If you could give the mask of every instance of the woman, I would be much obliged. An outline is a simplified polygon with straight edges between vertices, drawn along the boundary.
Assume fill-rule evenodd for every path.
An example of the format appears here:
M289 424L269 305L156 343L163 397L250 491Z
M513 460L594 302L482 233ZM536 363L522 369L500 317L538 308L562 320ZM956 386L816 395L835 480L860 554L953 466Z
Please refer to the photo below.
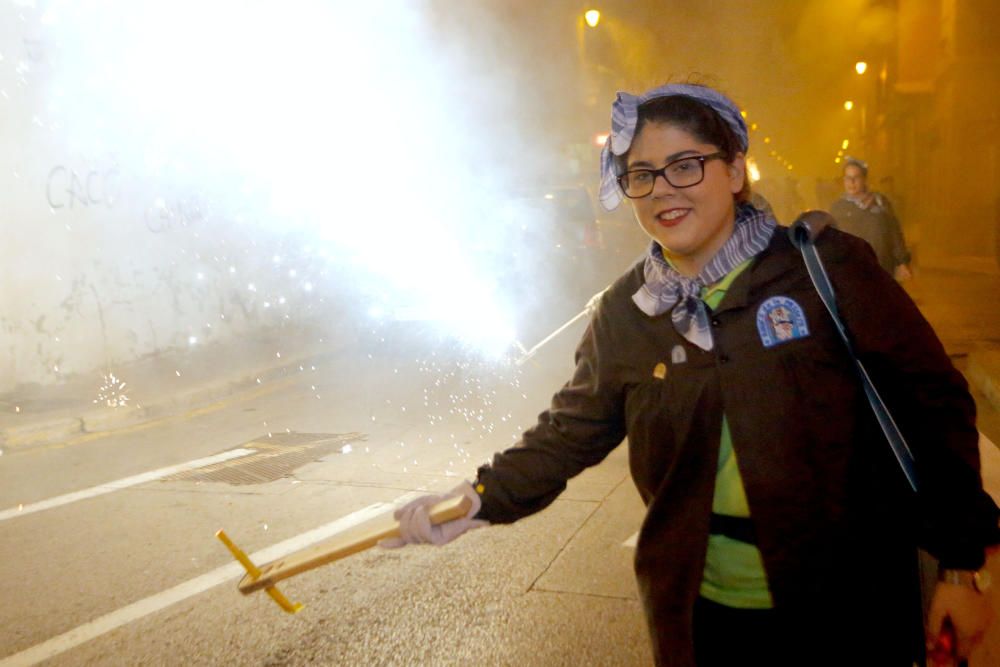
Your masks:
M844 159L843 177L844 194L831 204L830 210L840 229L863 239L871 245L882 267L899 281L904 281L911 277L909 266L910 256L906 246L900 225L889 199L882 193L869 191L867 186L868 166L864 161L849 156Z
M997 509L981 490L973 401L928 324L861 240L830 229L816 243L839 296L842 318L915 453L922 486L919 497L911 492L870 412L849 358L806 273L801 256L771 218L751 206L745 164L749 133L733 102L707 87L673 83L637 96L620 93L612 109L612 132L602 157L602 204L611 209L625 196L652 242L647 256L601 295L577 353L576 372L520 442L480 468L476 482L453 490L473 497L475 508L467 518L432 528L426 508L440 498L425 497L399 510L404 542L445 542L473 526L511 522L548 506L566 486L566 480L599 461L628 436L631 473L647 509L638 540L635 569L658 665L829 664L908 665L920 659L924 647L914 545L920 543L937 556L956 582L937 584L929 630L935 635L949 616L965 653L985 629L987 606L983 594L964 583L984 563L984 547L997 541Z

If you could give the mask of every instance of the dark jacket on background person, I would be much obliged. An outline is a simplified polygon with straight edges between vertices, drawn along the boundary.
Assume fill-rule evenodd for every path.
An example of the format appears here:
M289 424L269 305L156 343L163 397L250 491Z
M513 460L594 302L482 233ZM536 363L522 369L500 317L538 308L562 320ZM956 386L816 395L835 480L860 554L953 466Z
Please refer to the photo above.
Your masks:
M910 264L910 256L905 243L900 224L887 197L881 193L872 192L867 206L863 207L845 195L831 203L830 211L839 229L863 239L871 245L881 266L891 274L897 266Z
M789 629L787 645L775 647L776 663L910 665L922 650L923 638L914 544L923 545L949 567L976 569L984 563L983 545L996 542L997 510L981 487L974 402L932 330L904 291L880 268L867 244L833 229L824 232L817 245L838 295L841 313L862 358L914 452L921 483L920 496L913 495L871 413L849 357L806 272L802 258L779 227L769 245L733 283L712 317L714 349L706 352L682 339L667 313L653 318L642 313L631 299L643 281L642 261L605 292L576 353L576 372L521 441L478 470L483 504L479 517L503 524L543 509L557 497L570 477L599 462L627 436L632 477L647 508L637 544L635 570L658 665L693 665L691 622L704 568L722 419L725 413L777 613ZM802 308L809 334L767 347L763 341L767 312L760 306L773 297L788 297Z

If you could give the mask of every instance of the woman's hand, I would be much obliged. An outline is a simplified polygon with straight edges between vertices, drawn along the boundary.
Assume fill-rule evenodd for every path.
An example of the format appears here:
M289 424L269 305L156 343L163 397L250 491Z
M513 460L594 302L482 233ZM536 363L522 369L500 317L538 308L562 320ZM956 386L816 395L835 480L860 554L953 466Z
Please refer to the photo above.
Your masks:
M379 546L386 548L397 548L409 544L431 544L440 546L453 540L468 530L490 525L487 521L474 519L481 507L481 499L469 482L463 482L444 495L425 495L412 501L395 511L394 516L399 522L400 537L388 538L379 542ZM438 503L465 494L472 502L471 507L466 516L437 525L432 524L430 517L430 509Z
M940 582L936 586L932 599L928 616L927 641L929 651L931 651L943 629L945 618L949 619L955 632L956 644L956 655L958 659L967 659L971 653L982 640L991 619L991 611L987 597L983 594L967 586ZM932 659L932 663L937 667L949 665Z

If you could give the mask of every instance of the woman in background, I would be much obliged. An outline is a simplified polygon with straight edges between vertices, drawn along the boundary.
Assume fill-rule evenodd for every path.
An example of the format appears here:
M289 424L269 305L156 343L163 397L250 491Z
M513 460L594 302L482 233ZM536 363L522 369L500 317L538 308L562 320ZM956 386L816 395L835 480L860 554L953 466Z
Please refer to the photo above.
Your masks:
M844 159L843 178L845 193L830 205L830 211L840 229L863 239L871 245L881 266L901 283L912 276L909 268L910 258L898 219L888 198L882 193L871 191L867 188L868 166L864 161L849 156Z

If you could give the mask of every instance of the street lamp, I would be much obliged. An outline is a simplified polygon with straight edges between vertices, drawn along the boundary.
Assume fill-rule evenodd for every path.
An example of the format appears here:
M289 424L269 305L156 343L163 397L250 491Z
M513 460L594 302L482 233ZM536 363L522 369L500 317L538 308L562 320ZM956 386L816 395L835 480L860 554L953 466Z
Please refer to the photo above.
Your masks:
M862 75L866 72L867 68L867 63L864 61L858 61L855 65L855 69L858 75Z
M594 28L599 24L601 13L597 10L592 9L585 12L584 17L588 26Z

